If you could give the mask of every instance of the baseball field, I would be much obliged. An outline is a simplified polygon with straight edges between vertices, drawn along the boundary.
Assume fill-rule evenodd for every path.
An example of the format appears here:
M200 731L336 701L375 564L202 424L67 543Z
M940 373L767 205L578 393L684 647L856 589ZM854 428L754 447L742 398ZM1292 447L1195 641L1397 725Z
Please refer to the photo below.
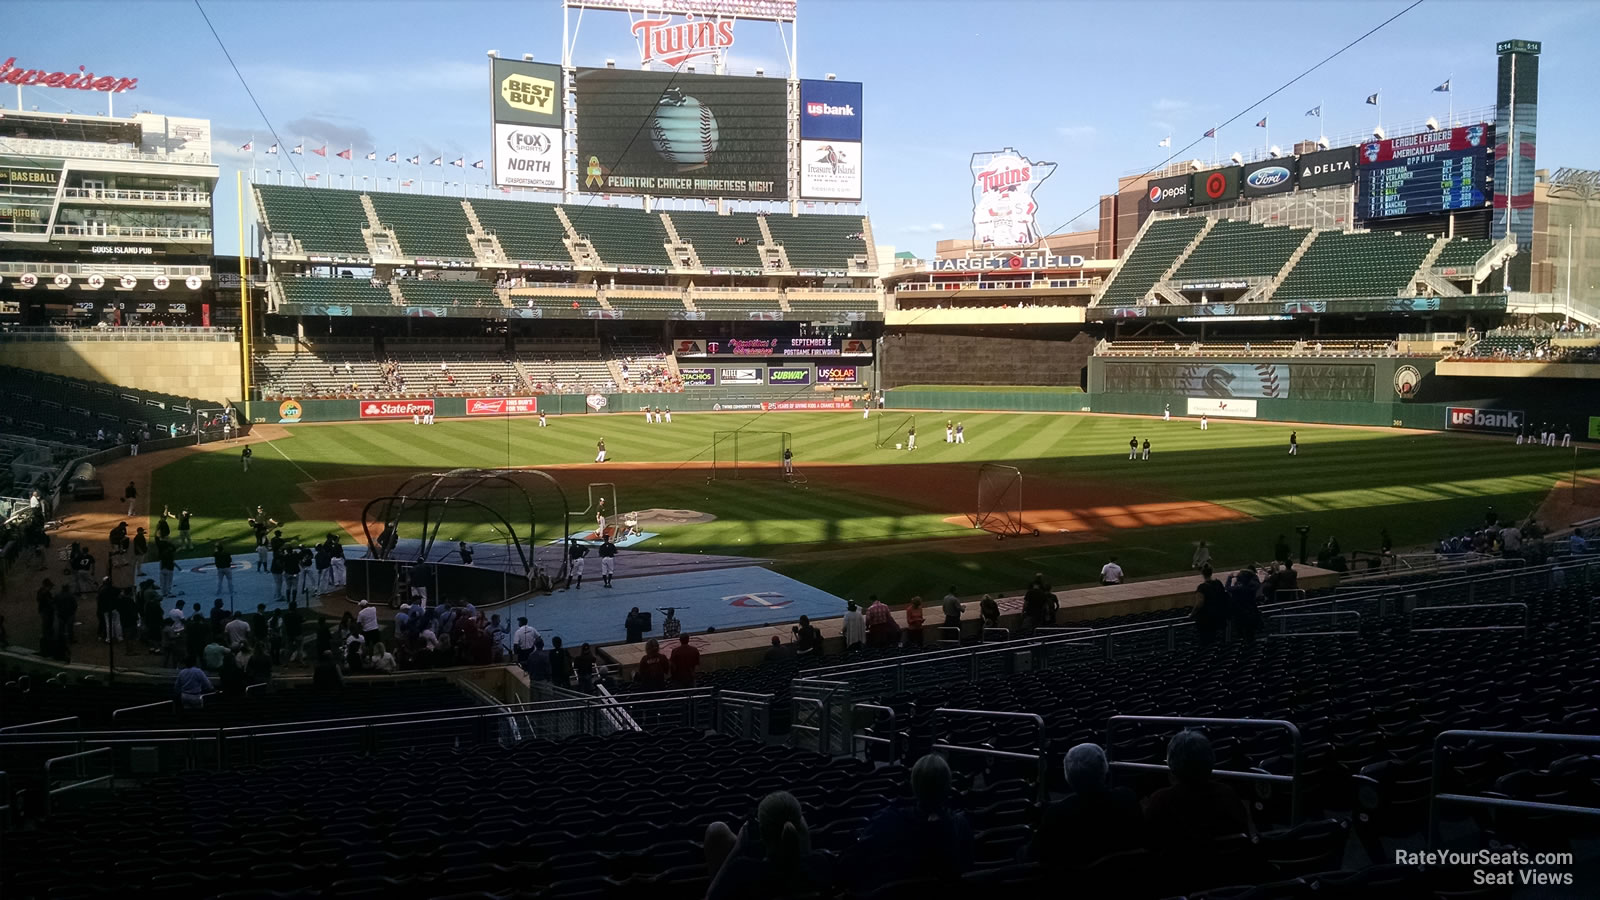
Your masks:
M540 467L560 482L574 513L587 508L590 483L614 484L616 510L683 510L709 522L653 524L641 550L761 557L777 571L842 596L941 595L950 584L963 594L1016 589L1041 570L1056 586L1094 581L1103 562L1115 554L1132 579L1186 570L1196 541L1207 540L1221 565L1268 558L1277 537L1307 524L1313 548L1335 535L1345 551L1378 549L1380 529L1388 528L1396 547L1422 547L1480 521L1491 504L1502 517L1527 517L1564 481L1600 474L1594 451L1518 446L1503 438L1341 427L1299 427L1300 455L1288 455L1291 426L1215 420L1203 432L1196 421L1077 414L960 414L966 443L945 444L946 413L916 413L917 450L900 449L911 414L889 411L866 421L856 412L678 413L673 424L647 424L639 413L552 417L544 429L531 417L442 421L430 427L403 421L295 426L285 436L255 444L252 466L243 473L237 451L193 453L160 467L152 474L152 508L192 509L197 544L223 538L239 553L252 544L246 516L259 505L283 524L286 535L310 541L336 529L362 544L361 511L372 498L389 494L410 474L459 468ZM981 478L987 478L997 524L1019 520L1029 535L1001 538L973 527ZM464 514L437 533L439 541L497 539L489 518ZM787 434L801 485L781 478L776 432ZM724 433L711 482L714 434L740 431L739 478L730 469L731 444ZM557 511L539 509L539 538L560 536ZM1128 441L1151 441L1150 459L1128 460ZM987 463L1016 467L1021 481L979 471ZM600 439L606 442L608 462L593 463Z

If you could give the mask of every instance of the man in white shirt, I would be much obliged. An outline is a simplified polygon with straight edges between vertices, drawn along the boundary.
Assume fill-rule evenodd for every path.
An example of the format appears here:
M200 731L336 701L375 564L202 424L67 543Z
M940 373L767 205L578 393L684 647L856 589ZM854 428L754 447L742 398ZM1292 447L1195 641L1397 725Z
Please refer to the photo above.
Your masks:
M512 641L514 651L519 663L526 659L528 653L532 651L536 642L541 635L530 625L525 617L518 617L518 627L514 633Z
M864 645L866 634L866 629L864 616L858 609L854 601L848 601L847 610L843 618L843 634L845 649L847 650Z
M361 600L356 617L357 628L363 635L368 646L377 642L379 625L377 612L376 608L370 605L368 601Z
M1125 573L1117 562L1117 557L1113 556L1110 560L1102 569L1101 583L1104 585L1121 584Z
M225 624L224 629L230 649L236 649L244 645L248 644L250 636L250 625L236 610L229 621Z

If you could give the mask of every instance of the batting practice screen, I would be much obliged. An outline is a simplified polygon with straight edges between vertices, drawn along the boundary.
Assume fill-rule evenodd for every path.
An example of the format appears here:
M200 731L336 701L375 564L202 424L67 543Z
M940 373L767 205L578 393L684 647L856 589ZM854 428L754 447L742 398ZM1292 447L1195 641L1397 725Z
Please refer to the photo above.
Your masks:
M576 75L578 189L583 192L667 196L779 199L787 197L787 84L781 79L579 68Z

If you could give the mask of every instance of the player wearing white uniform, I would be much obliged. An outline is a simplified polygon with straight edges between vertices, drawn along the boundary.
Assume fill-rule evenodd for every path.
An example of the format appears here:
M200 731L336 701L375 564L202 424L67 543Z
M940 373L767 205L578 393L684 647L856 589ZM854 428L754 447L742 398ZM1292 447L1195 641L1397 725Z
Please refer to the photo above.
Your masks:
M947 420L945 432L946 432L945 441L948 444L954 443L954 432L953 423L951 420Z
M955 443L960 444L965 444L964 427L963 423L957 422L955 428Z
M547 427L547 420L546 415L542 410L538 415L538 427Z
M869 419L871 408L871 403L865 399L863 401L863 420Z
M605 443L603 438L597 441L597 455L595 461L597 463L605 462L607 453Z
M421 425L421 418L419 414L413 414L413 425Z
M1572 446L1572 438L1571 427L1569 423L1564 429L1562 438L1561 447L1568 448Z
M1208 421L1207 416L1203 414L1200 420L1200 429L1203 431L1208 430Z
M1294 456L1298 455L1298 445L1297 432L1292 431L1289 443L1289 455Z
M1168 404L1164 404L1163 417L1163 422L1170 422L1170 403L1166 403Z
M643 410L645 419L647 423L653 423L653 413L651 408L647 406Z
M672 420L672 414L669 406L664 411L664 420L666 424L671 424Z
M908 430L907 441L907 450L915 450L916 438L915 428L913 427Z

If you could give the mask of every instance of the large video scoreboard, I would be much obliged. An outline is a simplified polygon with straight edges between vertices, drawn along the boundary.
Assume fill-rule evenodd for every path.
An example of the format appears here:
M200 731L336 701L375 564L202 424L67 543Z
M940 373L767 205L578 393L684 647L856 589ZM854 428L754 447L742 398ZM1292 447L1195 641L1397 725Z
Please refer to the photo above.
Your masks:
M1480 208L1490 200L1492 129L1486 125L1474 125L1437 132L1406 136L1387 141L1373 141L1361 146L1357 201L1358 218L1369 219L1430 214Z

